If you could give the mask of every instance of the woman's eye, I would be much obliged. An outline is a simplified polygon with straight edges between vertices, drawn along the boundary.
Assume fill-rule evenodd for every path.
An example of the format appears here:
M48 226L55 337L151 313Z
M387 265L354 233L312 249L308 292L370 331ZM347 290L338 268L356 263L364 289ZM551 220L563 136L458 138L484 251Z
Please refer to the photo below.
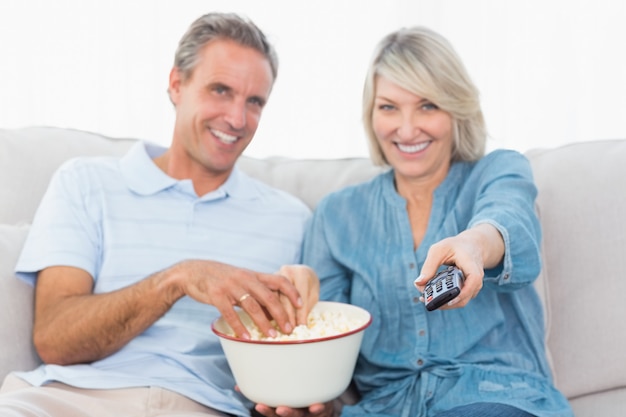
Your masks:
M395 109L393 108L395 107L389 104L382 104L378 106L379 110L387 111Z
M428 102L427 103L423 103L421 107L424 110L435 110L440 109L435 104Z

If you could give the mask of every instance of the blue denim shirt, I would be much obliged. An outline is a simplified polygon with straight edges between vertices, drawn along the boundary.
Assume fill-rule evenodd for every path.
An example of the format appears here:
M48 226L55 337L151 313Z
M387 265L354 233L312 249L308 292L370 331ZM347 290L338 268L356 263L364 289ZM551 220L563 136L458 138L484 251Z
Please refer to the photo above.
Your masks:
M544 321L541 303L532 284L540 270L540 227L533 205L537 194L528 160L518 152L497 150L475 163L459 162L452 165L446 178L436 190L427 231L421 245L415 250L405 200L395 191L393 171L381 174L371 181L344 189L327 196L317 208L306 235L303 251L303 262L315 268L321 278L321 298L352 303L368 310L373 316L373 324L366 330L354 377L363 398L357 405L343 408L343 416L381 415L392 416L432 416L444 410L479 401L509 404L539 416L572 416L565 397L553 387L544 347ZM493 225L502 233L505 244L505 258L497 268L485 271L484 285L477 297L464 308L427 312L413 284L431 244L485 221Z

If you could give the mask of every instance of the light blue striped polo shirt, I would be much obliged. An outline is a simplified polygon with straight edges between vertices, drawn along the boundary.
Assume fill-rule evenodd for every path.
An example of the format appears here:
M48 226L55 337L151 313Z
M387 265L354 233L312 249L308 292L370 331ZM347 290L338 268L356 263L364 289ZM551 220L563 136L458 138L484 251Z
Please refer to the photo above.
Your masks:
M227 181L216 190L201 197L196 196L191 180L177 180L165 175L151 159L165 152L165 148L139 142L123 158L107 157L78 158L67 162L56 172L37 212L16 269L20 278L34 284L37 271L52 265L68 265L84 269L94 277L96 293L109 292L132 284L153 273L185 259L210 259L262 272L276 272L283 264L299 263L302 237L311 211L293 196L265 185L235 168ZM34 371L17 374L35 386L54 380L82 388L115 388L145 386L159 386L182 394L205 405L238 415L250 415L246 408L250 406L239 394L233 392L234 382L217 339L209 325L219 315L216 309L184 297L166 315L118 352L93 364L67 366L43 365Z

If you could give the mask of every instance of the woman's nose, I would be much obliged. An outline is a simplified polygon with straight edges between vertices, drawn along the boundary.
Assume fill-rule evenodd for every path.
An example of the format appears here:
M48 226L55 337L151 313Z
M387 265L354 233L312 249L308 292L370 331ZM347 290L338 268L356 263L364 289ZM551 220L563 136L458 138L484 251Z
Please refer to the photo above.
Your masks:
M400 138L405 139L411 139L417 136L421 131L421 118L418 116L420 115L412 114L402 116L398 130L398 134Z

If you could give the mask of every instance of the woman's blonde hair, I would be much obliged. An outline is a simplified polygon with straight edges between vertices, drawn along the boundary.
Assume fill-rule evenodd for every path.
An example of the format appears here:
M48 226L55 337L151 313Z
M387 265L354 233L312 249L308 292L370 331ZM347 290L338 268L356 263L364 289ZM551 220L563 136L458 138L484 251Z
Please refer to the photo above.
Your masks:
M388 164L373 130L372 117L376 92L375 88L376 78L382 76L406 90L429 101L452 116L453 130L453 138L452 161L474 161L480 159L485 152L487 134L479 99L479 93L469 76L460 58L447 40L436 32L424 27L413 27L400 29L384 37L376 48L365 80L363 96L363 121L369 144L371 159L376 165L384 165Z

